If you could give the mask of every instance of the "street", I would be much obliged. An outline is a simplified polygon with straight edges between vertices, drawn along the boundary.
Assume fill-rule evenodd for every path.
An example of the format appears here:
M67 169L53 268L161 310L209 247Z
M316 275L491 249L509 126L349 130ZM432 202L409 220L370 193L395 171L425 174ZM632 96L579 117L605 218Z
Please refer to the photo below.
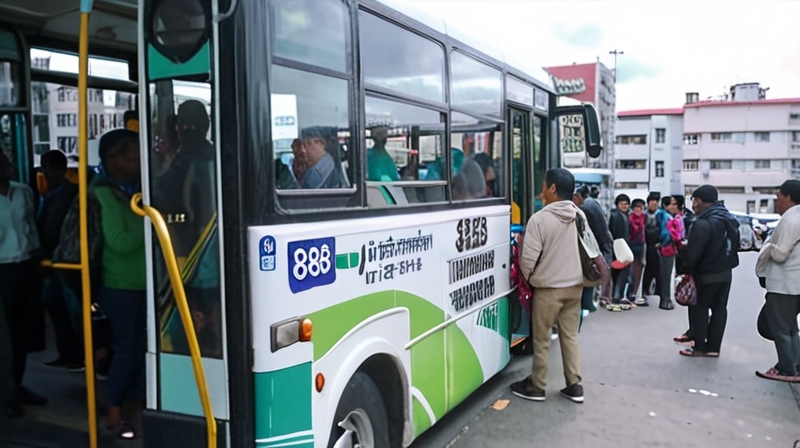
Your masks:
M654 306L616 313L598 309L584 323L581 334L582 373L586 402L580 406L560 397L558 391L565 386L558 343L554 342L550 354L547 400L542 403L525 401L512 395L508 386L530 373L531 357L515 358L506 369L486 384L456 410L419 438L412 448L435 447L473 448L496 447L636 447L647 446L670 447L792 447L800 437L800 386L760 379L753 374L757 370L765 370L776 363L775 345L758 337L755 321L765 296L754 275L755 253L742 253L734 278L728 309L729 313L720 358L688 358L677 355L680 347L671 340L687 329L687 309L678 305L673 311L661 310ZM498 400L511 400L504 410L496 410L490 406Z

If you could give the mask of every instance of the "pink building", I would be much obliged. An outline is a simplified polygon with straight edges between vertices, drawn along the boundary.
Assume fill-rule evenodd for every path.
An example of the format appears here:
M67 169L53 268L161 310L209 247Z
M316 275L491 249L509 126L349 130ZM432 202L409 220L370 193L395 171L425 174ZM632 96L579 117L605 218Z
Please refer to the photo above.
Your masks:
M722 100L710 101L698 101L698 93L689 93L684 107L683 124L683 168L681 176L687 198L698 185L711 184L718 188L720 196L730 210L752 213L772 213L774 205L774 190L786 179L800 177L800 98L788 99L765 99L765 91L756 83L738 85L731 88L731 93Z

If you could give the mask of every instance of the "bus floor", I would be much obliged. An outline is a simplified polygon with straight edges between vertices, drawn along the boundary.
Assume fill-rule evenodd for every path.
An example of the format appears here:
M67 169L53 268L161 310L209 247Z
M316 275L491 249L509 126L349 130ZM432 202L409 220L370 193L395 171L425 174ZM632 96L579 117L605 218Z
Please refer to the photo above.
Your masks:
M72 373L62 369L47 367L42 363L57 358L57 354L52 326L48 318L47 325L47 350L29 355L24 380L25 386L48 399L48 403L43 406L26 406L26 414L20 418L8 419L4 413L0 413L0 448L56 448L89 447L88 419L85 372ZM137 439L130 441L121 440L107 431L103 425L106 408L106 382L99 379L96 383L98 426L98 446L102 448L139 448L143 446L140 430L137 435ZM131 423L136 428L141 428L140 411Z

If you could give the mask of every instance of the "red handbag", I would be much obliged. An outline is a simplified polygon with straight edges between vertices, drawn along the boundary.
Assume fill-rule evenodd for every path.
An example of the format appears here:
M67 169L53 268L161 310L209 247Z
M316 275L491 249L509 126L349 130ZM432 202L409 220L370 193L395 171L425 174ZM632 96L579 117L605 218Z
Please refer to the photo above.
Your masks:
M684 306L689 306L696 305L697 301L697 290L695 282L692 276L687 274L682 277L675 289L675 299L678 304Z

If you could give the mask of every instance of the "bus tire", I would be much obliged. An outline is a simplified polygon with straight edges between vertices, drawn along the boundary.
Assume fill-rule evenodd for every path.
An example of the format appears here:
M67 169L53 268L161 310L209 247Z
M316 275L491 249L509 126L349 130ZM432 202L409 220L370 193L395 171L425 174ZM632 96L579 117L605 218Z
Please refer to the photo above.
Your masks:
M332 424L328 447L333 448L339 438L345 433L345 429L340 427L340 423L349 418L349 422L355 428L353 443L357 441L365 448L381 448L390 446L387 414L381 392L370 377L365 372L356 372L347 384L337 407Z

